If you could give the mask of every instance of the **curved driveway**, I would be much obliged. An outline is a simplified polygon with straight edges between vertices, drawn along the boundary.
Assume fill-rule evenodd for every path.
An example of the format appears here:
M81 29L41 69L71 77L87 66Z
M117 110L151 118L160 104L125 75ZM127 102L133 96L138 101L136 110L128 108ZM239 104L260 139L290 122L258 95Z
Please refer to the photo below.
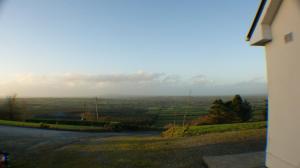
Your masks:
M65 131L51 130L32 128L15 127L7 126L0 126L0 151L6 151L12 153L16 156L18 156L22 153L33 152L36 150L50 150L48 149L54 150L59 149L69 144L71 144L86 140L91 138L95 138L99 139L104 138L115 136L148 136L159 135L159 132L107 132L97 133L79 132Z

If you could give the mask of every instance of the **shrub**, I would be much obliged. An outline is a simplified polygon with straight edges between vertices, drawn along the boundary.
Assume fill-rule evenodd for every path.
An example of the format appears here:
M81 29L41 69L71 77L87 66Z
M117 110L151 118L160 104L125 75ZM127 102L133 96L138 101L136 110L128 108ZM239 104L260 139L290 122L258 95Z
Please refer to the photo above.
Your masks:
M231 101L223 102L223 100L219 99L218 99L213 102L211 107L210 107L208 115L203 116L191 122L192 125L200 125L221 124L232 123L241 122L245 122L250 120L252 116L252 108L249 102L245 100L242 99L240 95L236 95Z
M238 116L242 121L249 121L251 119L252 115L252 108L250 104L247 100L241 99L243 98L239 95L236 95L232 100L230 103L231 104L231 108Z
M120 131L122 128L120 123L118 122L110 122L105 125L104 126L107 130L116 131Z
M85 112L81 114L81 119L85 121L96 121L97 119L95 114L90 112Z
M189 128L189 126L179 127L181 126L173 126L171 127L165 131L161 133L161 136L164 137L179 137L186 134L186 132Z
M40 123L40 128L50 128L50 125L44 123Z
M171 128L174 127L174 124L168 123L170 124L165 125L164 128L166 130Z

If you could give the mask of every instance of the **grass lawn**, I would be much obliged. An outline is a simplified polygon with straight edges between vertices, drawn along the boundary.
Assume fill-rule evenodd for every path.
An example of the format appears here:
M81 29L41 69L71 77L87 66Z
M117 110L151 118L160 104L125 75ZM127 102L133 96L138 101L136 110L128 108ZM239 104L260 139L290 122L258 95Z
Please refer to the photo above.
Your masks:
M199 126L179 127L173 127L169 129L162 133L163 136L168 137L175 137L190 136L201 135L211 133L225 132L234 131L239 131L255 129L262 129L267 127L267 123L263 121L264 122L253 122L245 123L225 124L211 125Z
M265 142L265 129L257 129L253 130L248 130L209 134L198 136L175 138L164 138L157 136L140 136L136 135L132 136L91 137L88 137L72 143L60 144L56 144L56 141L52 141L47 144L42 143L36 148L27 147L25 143L31 143L34 139L19 140L17 139L9 141L18 155L12 159L12 166L26 168L80 168L84 167L93 168L192 168L197 167L202 168L202 156L207 155L216 155L231 154L264 150ZM4 143L0 141L0 146ZM21 147L16 149L19 145Z
M219 155L261 151L265 149L266 126L266 122L255 122L251 123L244 123L189 127L184 133L176 137L162 137L158 135L151 134L131 133L124 135L124 133L89 133L56 131L32 129L27 133L25 131L22 135L18 134L27 130L22 128L12 127L15 131L20 129L19 133L5 132L0 137L0 148L10 153L11 163L11 167L34 168L81 168L83 167L96 168L192 168L197 167L202 168L202 157L210 155ZM40 124L0 120L0 125L11 125L15 126L40 128ZM87 126L77 126L49 124L50 128L67 130L98 129ZM39 130L34 134L31 133L36 130Z
M38 123L26 122L14 121L4 120L0 120L0 125L12 126L23 127L37 128L50 129L58 130L75 131L79 131L96 132L106 131L108 130L103 127L87 126L71 125L53 124Z

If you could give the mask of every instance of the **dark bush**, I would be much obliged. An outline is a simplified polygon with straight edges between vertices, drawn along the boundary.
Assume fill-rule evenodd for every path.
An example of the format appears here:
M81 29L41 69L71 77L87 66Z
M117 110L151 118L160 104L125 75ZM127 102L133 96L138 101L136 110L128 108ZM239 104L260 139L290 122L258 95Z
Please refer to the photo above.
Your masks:
M119 131L123 129L120 123L118 122L110 122L105 125L103 126L107 129L113 131Z
M215 100L209 110L208 114L197 119L192 121L191 124L194 125L200 125L219 124L231 123L240 122L245 122L250 120L252 116L252 109L251 104L247 101L242 99L241 95L236 95L231 101L223 102L223 100L219 99Z
M40 128L50 128L50 125L44 123L40 123Z

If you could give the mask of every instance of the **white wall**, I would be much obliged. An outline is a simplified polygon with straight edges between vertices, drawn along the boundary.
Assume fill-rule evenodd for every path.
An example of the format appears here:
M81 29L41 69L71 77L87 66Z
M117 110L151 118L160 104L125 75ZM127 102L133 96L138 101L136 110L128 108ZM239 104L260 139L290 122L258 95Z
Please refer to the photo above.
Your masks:
M269 101L269 118L267 166L270 168L300 168L300 0L283 0L280 8L271 26L272 36L272 42L268 43L266 46L268 77ZM291 32L293 33L293 41L286 43L283 36Z

